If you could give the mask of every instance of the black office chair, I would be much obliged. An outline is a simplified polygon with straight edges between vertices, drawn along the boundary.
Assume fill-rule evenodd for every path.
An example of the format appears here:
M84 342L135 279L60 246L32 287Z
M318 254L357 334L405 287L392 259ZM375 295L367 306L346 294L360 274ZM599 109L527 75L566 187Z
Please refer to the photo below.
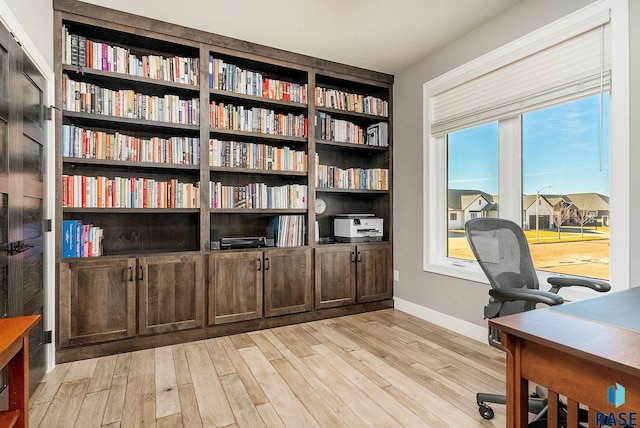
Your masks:
M581 286L590 288L599 292L610 291L610 286L607 282L572 276L550 277L546 280L552 287L547 291L539 290L539 285L524 232L519 225L509 220L494 218L478 218L467 221L465 225L465 234L475 257L491 284L489 303L484 307L484 316L489 319L535 309L536 304L554 305L563 304L563 298L557 294L561 288L571 286ZM547 405L546 390L536 386L536 392L529 397L529 412L537 415L529 427L546 426L546 413ZM492 419L495 413L487 403L506 404L506 399L504 395L477 393L477 402L481 416L486 419ZM488 343L494 347L505 350L500 341L500 331L489 326Z

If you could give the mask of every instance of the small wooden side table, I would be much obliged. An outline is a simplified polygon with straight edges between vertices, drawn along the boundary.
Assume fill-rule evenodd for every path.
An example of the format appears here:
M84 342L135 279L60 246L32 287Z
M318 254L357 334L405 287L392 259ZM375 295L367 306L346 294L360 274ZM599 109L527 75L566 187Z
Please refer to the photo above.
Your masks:
M28 334L31 328L35 326L41 315L28 316L0 319L0 369L8 366L8 380L9 406L8 410L0 412L0 428L9 428L13 427L28 428L29 404L29 367Z

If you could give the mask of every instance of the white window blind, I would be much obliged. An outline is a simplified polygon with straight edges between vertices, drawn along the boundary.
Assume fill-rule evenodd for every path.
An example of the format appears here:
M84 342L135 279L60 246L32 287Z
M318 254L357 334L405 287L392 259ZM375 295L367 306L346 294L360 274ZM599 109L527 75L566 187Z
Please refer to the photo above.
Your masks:
M469 79L430 96L429 104L431 131L431 136L441 136L447 133L495 120L497 120L597 93L610 90L611 78L611 55L609 15L601 15L588 30L523 56L488 72Z

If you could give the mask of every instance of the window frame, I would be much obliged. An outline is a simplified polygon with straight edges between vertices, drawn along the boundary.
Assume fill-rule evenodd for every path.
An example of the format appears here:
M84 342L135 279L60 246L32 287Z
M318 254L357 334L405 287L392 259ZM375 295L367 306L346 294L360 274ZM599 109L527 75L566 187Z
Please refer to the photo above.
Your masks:
M613 74L610 102L610 164L617 167L610 169L610 211L615 220L610 236L610 280L613 289L629 288L629 237L624 232L630 224L629 207L629 104L628 89L629 85L628 60L628 2L624 0L603 0L590 5L555 22L465 64L428 82L423 85L423 135L424 173L423 222L424 228L423 245L424 257L422 270L482 283L489 283L477 262L447 257L447 179L446 136L432 136L429 109L430 96L467 81L520 58L534 46L545 47L579 33L587 23L609 9L611 16L611 69ZM500 204L498 216L522 223L521 159L521 144L502 144L498 143L498 160L499 194L500 200L515 200L521 202L512 205ZM520 116L499 120L498 133L499 141L520 141L522 136ZM563 295L577 299L585 297L592 293L576 289L563 290ZM542 289L548 276L560 276L552 273L537 271Z

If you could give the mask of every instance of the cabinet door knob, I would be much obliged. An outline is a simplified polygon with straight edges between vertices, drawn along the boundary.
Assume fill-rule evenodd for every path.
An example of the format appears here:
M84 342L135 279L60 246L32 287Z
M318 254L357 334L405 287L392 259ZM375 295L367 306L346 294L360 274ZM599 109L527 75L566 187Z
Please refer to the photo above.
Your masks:
M258 258L257 261L258 266L257 270L260 271L261 271L262 267L261 264L262 262L260 258Z
M361 251L358 251L357 253L358 255L357 260L358 262L362 262Z
M265 260L265 270L269 270L270 266L270 262L268 257L266 257Z
M133 280L133 270L131 266L129 266L129 282L132 282Z
M351 254L351 262L355 262L355 251L352 251Z
M139 280L143 281L144 279L144 267L142 266L139 267L140 273L140 275Z

